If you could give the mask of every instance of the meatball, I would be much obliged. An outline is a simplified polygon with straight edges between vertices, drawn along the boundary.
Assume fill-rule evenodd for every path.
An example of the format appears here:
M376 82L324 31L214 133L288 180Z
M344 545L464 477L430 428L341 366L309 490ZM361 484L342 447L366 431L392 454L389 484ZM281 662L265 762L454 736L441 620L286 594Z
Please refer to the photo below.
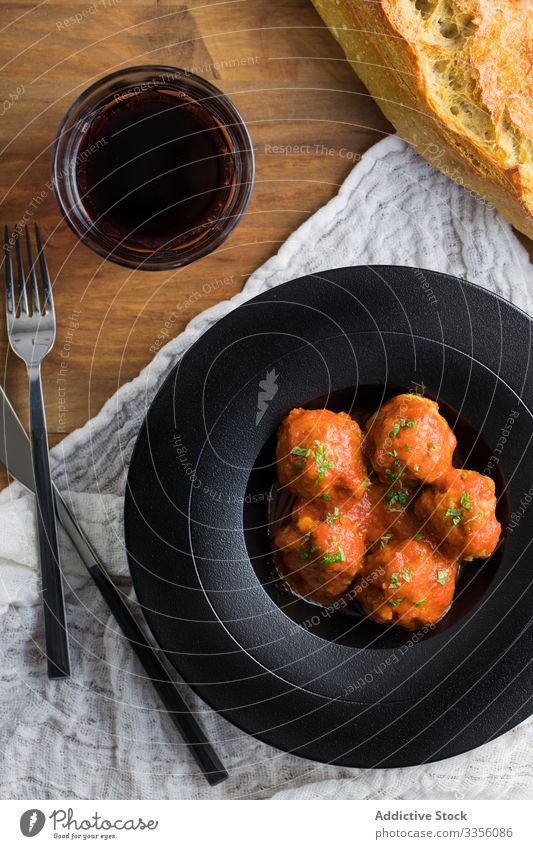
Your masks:
M308 503L299 502L292 515L290 523L278 530L275 540L279 555L279 572L296 594L325 605L329 604L344 593L360 570L364 553L364 544L353 521L341 513L338 507L324 508L320 502L313 501Z
M362 433L358 424L347 413L335 413L326 409L314 410L293 409L283 421L279 430L277 448L278 477L281 485L286 486L295 494L308 499L319 496L326 501L334 500L338 505L350 498L361 498L368 483L366 468L362 452Z
M383 545L392 540L406 539L415 536L420 528L410 505L412 494L407 488L399 491L376 481L370 486L362 499L346 509L347 515L355 521L365 542L368 549L377 544Z
M415 511L418 518L425 523L425 528L440 544L443 551L450 556L467 560L488 557L494 550L500 538L501 526L495 515L496 501L494 480L471 470L452 470L422 492L415 502Z
M399 481L403 484L433 483L452 468L452 458L456 445L456 438L446 421L439 413L437 403L415 394L402 394L391 399L383 405L377 413L369 419L366 425L365 449L371 464L382 480L391 484Z
M385 625L396 625L411 630L438 622L448 612L454 593L457 568L456 562L446 559L425 540L410 539L396 542L392 541L367 556L362 576L357 585L357 597L364 612L377 623Z

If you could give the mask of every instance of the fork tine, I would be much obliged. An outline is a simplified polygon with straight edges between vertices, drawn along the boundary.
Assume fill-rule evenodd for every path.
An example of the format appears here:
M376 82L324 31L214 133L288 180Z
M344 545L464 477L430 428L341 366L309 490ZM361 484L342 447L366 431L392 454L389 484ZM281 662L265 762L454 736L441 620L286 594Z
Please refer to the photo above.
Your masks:
M28 314L28 301L22 254L20 240L19 225L16 225L14 230L15 244L17 263L17 272L19 287L19 304L21 313Z
M40 302L38 284L33 257L29 232L27 224L24 229L29 268L28 276L31 281L33 305L33 314L40 314Z
M44 312L45 314L54 310L52 289L46 261L44 255L41 237L39 227L35 221L35 234L37 243L38 257L41 274L41 278L44 294Z
M13 273L11 253L9 245L9 230L6 224L4 227L4 247L5 269L6 291L6 312L11 321L15 315L15 304L13 278Z

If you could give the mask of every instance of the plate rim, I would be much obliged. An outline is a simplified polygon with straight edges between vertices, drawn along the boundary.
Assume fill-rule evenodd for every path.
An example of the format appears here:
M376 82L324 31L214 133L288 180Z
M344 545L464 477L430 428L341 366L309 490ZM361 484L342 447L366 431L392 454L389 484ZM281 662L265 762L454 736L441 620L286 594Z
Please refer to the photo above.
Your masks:
M529 328L529 342L533 339L533 319L523 310L513 304L501 295L469 281L446 273L413 266L403 266L371 264L322 270L298 277L252 296L219 320L212 327L220 325L226 317L233 316L243 307L255 300L268 298L270 294L293 284L312 278L324 279L328 283L328 275L344 275L363 270L381 272L392 274L396 271L413 272L419 270L430 275L449 279L462 287L471 288L481 293L484 298L495 299L504 305L505 309L519 314L527 321ZM146 412L137 436L130 460L127 477L124 505L124 532L128 566L134 587L146 622L157 643L165 653L164 647L160 643L145 611L139 592L138 581L129 548L128 514L132 498L131 489L131 475L142 438L146 433L148 415L169 383L175 380L183 358L189 356L213 328L208 328L170 368L157 390ZM312 761L324 763L332 763L336 762L315 755L311 756L278 745L268 738L268 732L252 732L248 729L226 710L215 704L216 698L212 701L204 687L189 683L177 663L167 654L172 665L188 684L205 703L242 731L283 752L288 752ZM425 761L402 758L402 763L390 766L410 766L426 762L436 762L460 753L470 751L483 743L475 743L468 747L464 746L453 753L430 758ZM491 372L500 381L523 403L530 415L533 415L530 404L526 403L519 391L510 385L486 364L479 360L480 365ZM516 725L516 721L510 726L504 728L497 734L487 739L494 739ZM326 702L331 700L323 694L313 692L313 696ZM458 349L458 353L473 359L472 355ZM288 686L299 689L298 685L288 682ZM276 675L276 673L266 669L268 675ZM254 657L250 658L256 665L259 661ZM232 640L236 642L235 636L228 632ZM428 341L439 341L428 336Z

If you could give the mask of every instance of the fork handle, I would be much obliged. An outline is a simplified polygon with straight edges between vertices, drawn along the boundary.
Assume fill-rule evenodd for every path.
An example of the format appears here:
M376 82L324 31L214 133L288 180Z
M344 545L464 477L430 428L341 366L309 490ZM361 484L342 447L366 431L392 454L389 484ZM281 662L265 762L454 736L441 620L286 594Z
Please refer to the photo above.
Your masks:
M47 430L42 389L40 364L28 366L29 384L30 431L36 497L40 568L41 574L48 678L61 678L70 676L70 663L62 582L59 555L56 522L49 459Z

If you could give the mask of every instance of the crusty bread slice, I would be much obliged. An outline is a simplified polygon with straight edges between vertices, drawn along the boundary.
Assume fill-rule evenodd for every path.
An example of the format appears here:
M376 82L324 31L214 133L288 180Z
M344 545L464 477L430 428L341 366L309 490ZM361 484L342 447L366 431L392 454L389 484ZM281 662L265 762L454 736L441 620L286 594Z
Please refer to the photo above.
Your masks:
M483 197L496 208L519 230L533 239L533 0L312 0L319 13L341 45L350 63L386 116L407 141L434 166Z

